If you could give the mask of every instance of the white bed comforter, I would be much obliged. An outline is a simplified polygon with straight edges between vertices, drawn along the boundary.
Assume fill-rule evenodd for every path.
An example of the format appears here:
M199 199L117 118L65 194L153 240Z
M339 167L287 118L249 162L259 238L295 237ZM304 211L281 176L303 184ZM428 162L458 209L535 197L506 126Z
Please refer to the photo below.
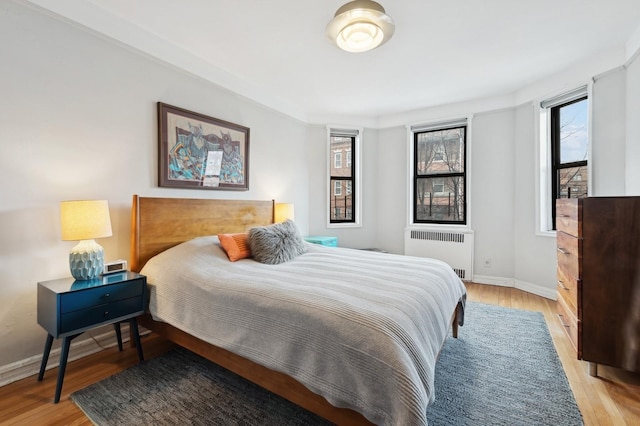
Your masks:
M452 313L466 290L463 284L451 268L444 263L436 260L308 244L308 252L288 262L277 265L264 265L249 259L231 263L219 245L217 236L198 238L169 249L150 260L140 273L147 276L150 292L150 311L154 319L168 323L201 339L293 377L314 392L323 396L335 406L354 409L374 423L381 425L427 425L426 410L434 398L434 372L437 356L447 334Z

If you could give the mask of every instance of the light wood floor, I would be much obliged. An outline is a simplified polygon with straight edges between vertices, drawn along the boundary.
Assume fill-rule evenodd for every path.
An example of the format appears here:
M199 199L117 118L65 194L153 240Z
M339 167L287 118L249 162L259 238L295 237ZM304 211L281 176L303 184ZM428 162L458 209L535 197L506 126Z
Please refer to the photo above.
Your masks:
M515 308L543 312L560 358L586 425L640 425L640 376L599 365L600 379L588 376L586 363L576 360L574 352L555 315L555 302L517 289L468 283L469 300ZM91 425L91 423L69 399L71 393L136 364L137 356L135 349L127 348L121 353L114 347L68 364L60 404L52 404L56 380L57 369L47 370L44 381L40 382L33 376L0 388L0 425ZM167 351L173 345L159 337L151 335L143 337L145 358L149 359ZM459 331L464 334L464 326Z

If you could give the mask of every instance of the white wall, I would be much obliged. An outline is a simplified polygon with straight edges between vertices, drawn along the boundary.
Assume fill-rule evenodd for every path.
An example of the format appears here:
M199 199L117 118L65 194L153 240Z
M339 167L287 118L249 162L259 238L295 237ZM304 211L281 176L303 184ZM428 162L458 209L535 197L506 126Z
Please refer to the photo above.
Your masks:
M478 114L473 117L471 147L472 152L471 175L471 225L475 232L474 279L481 282L503 283L514 277L514 216L513 211L515 191L514 174L519 173L514 166L515 144L515 115L513 107L496 111Z
M407 223L408 207L408 185L407 176L408 154L407 129L403 126L387 128L379 130L379 144L378 157L376 161L378 173L376 190L378 194L378 220L375 246L392 253L404 254L404 229Z
M60 241L59 202L68 199L103 198L109 200L114 236L97 241L105 248L106 259L129 258L130 207L132 194L196 198L273 199L295 203L297 222L303 233L308 231L307 124L260 106L233 93L87 32L9 1L0 7L0 94L0 261L0 367L41 353L46 335L36 322L36 282L68 276L68 252L75 243ZM249 192L165 189L157 187L157 128L156 105L160 101L250 127L250 188Z
M626 195L640 195L640 59L638 59L640 55L636 54L632 62L628 64L626 71L626 89L627 94L626 99L626 142L625 169ZM637 33L640 34L640 27Z
M591 154L593 159L591 168L592 178L591 194L597 196L619 196L625 194L625 162L624 158L626 137L626 72L624 68L619 67L594 79L592 91L592 117Z
M553 298L555 293L556 279L556 239L552 236L542 236L538 234L538 226L536 214L536 181L538 177L536 166L536 146L539 142L535 127L534 105L529 102L516 108L515 113L515 130L514 183L516 188L513 207L514 227L514 285L519 288Z

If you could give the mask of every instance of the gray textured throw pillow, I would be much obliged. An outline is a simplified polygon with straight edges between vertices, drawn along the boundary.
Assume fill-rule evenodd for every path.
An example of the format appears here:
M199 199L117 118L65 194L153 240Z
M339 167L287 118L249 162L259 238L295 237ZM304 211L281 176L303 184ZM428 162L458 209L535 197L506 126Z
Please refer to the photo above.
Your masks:
M248 235L248 242L251 250L252 256L256 261L267 264L279 264L290 260L306 252L306 247L297 227L293 221L287 220L286 222L260 227L255 227L250 229Z

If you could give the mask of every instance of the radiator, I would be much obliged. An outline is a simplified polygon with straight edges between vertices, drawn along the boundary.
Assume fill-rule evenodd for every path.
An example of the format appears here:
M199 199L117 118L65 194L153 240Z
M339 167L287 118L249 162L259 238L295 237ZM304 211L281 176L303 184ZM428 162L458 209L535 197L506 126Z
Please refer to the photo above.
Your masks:
M434 258L448 263L462 280L471 281L473 273L474 231L447 231L427 230L405 229L404 250L405 255Z

